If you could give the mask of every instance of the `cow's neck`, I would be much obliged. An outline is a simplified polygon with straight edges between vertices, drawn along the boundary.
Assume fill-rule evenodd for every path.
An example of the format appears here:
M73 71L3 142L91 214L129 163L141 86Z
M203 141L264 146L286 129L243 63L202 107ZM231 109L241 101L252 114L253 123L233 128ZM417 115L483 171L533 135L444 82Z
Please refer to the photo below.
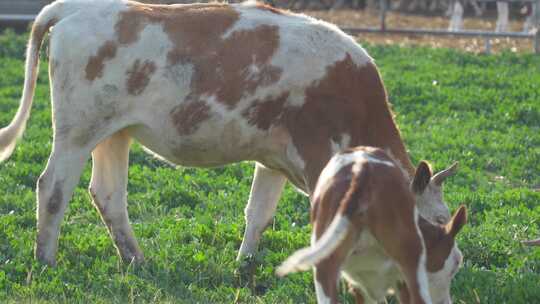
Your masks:
M412 163L406 149L402 139L398 128L393 119L390 109L388 109L388 116L384 125L387 126L383 129L378 131L379 136L375 139L376 143L373 145L385 149L388 154L399 164L401 168L409 179L412 179L415 173L415 168Z
M414 173L414 168L411 163L387 101L387 95L379 73L376 67L373 63L358 65L348 53L344 59L328 66L324 77L306 88L304 103L300 106L287 108L281 120L291 137L295 150L305 165L302 170L308 194L313 191L319 175L321 171L333 155L341 149L362 145L382 148L391 154L402 167L407 174L412 177Z
M375 65L367 65L364 80L371 92L362 94L360 98L369 110L365 112L369 114L364 118L366 119L365 132L360 134L367 139L368 143L365 145L370 145L384 149L392 157L396 160L408 176L410 178L414 177L415 169L406 150L405 146L388 101L387 95L378 70ZM364 144L360 138L359 144Z

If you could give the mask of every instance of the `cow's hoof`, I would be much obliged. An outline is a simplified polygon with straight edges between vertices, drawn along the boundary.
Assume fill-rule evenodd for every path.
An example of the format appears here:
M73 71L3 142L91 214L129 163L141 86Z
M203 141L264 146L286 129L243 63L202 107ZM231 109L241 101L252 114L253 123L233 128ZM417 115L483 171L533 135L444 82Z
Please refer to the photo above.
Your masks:
M253 272L255 269L257 265L257 261L256 254L249 254L239 258L239 271L244 273L249 272Z
M141 266L145 261L144 255L141 253L136 253L138 254L127 256L122 256L122 260L125 264L134 266L135 267Z
M40 263L44 265L46 265L50 267L56 267L56 259L54 256L52 257L46 255L43 251L38 248L36 248L35 253L35 259Z
M256 284L252 290L252 293L258 296L260 296L264 294L268 291L268 286L261 284Z
M256 255L250 254L238 258L238 267L235 271L235 275L238 280L238 286L245 287L252 287L254 280L255 272L258 265L259 264L257 260Z
M256 254L251 254L243 256L237 259L239 263L234 275L237 277L238 287L246 287L250 289L253 295L261 295L265 293L268 289L268 287L262 284L258 284L256 281L256 271L258 266L262 264L262 253Z

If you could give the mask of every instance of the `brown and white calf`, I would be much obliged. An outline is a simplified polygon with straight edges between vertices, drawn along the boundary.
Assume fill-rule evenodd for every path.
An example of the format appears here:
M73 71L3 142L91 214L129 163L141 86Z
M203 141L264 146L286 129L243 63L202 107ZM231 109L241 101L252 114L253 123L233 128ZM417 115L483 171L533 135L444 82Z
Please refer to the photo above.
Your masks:
M278 269L278 275L315 268L315 283L318 303L336 303L339 279L342 275L353 289L358 303L377 303L384 299L390 289L398 290L402 303L451 303L449 289L451 280L457 272L463 257L455 242L455 236L466 222L466 209L462 205L447 225L431 224L418 214L413 191L419 191L426 187L432 175L428 163L420 163L411 186L407 177L393 159L381 149L369 147L356 147L335 155L321 173L313 198L311 220L313 227L311 247L300 250L287 259Z
M173 163L185 166L209 167L247 160L257 161L250 197L245 211L246 227L239 257L255 252L262 232L274 215L279 197L287 180L309 195L313 192L319 173L334 153L350 146L365 145L380 147L391 153L411 177L414 171L389 107L384 87L372 58L350 37L331 24L306 16L278 10L255 2L228 5L221 3L174 5L153 5L121 0L59 0L45 7L36 18L31 32L27 55L25 80L21 104L11 124L0 131L0 161L9 157L23 131L30 112L35 85L41 42L50 28L49 67L54 134L51 155L37 185L38 211L36 258L55 265L60 223L85 163L91 156L93 165L89 191L122 259L139 261L144 259L129 222L127 210L127 178L129 149L134 138L149 151ZM421 213L432 221L447 222L451 216L442 200L441 181L455 170L451 169L438 176L418 198Z

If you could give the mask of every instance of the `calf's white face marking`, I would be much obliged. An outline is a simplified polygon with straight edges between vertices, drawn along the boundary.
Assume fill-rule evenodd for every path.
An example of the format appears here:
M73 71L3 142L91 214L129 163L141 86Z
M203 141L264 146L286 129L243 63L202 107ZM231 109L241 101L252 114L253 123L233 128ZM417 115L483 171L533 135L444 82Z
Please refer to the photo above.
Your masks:
M414 218L415 226L417 233L421 239L421 245L422 249L418 266L417 273L417 279L419 284L420 294L426 303L430 300L429 291L429 287L427 275L426 264L426 250L423 237L418 224L418 220L419 216L417 207L415 205L414 210Z

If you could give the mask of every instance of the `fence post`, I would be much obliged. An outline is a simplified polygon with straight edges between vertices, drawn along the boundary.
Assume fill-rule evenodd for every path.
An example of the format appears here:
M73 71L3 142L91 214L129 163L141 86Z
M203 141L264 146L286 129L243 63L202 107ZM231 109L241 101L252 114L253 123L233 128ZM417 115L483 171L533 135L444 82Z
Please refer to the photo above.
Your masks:
M386 29L386 18L387 4L387 0L381 0L381 6L380 25L380 29L383 33Z
M536 54L540 54L540 0L536 0L532 4L534 7L533 14L534 12L534 19L533 19L535 31L534 44L534 50Z

